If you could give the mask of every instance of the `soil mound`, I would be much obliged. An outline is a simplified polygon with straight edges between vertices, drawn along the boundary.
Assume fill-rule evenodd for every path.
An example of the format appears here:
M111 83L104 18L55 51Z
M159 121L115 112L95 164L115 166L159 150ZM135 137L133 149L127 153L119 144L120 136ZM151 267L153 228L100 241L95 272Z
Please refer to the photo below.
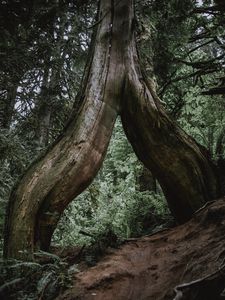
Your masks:
M84 300L94 299L101 300L145 300L189 299L208 300L225 299L223 292L225 288L225 274L224 270L225 248L225 199L221 199L214 202L209 203L203 208L197 212L189 222L174 228L162 231L152 235L128 241L118 249L112 250L95 266L78 273L74 277L74 286L56 299L61 300L83 299Z

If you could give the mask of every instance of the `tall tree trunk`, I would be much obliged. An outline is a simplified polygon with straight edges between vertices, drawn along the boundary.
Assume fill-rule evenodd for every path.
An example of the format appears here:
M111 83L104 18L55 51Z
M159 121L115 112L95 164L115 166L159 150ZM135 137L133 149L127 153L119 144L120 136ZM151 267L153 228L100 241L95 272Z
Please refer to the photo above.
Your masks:
M84 81L84 86L81 96L83 104L76 118L71 120L64 133L57 143L47 153L42 159L31 166L11 196L6 219L4 254L9 257L25 258L32 258L34 249L46 249L49 245L52 233L62 212L71 200L84 190L95 176L102 163L110 138L114 123L118 114L121 91L123 83L124 66L120 64L121 58L117 53L117 45L111 46L112 19L111 8L111 1L102 1L100 17L104 17L96 33L96 41L93 46L92 52L91 65L87 67L87 77Z
M195 141L191 138L169 118L154 91L150 82L141 69L134 36L134 33L127 52L126 63L126 81L124 91L124 102L121 117L125 132L136 154L146 167L150 169L159 182L167 199L171 211L179 223L189 219L195 210L211 199L216 198L218 189L213 165L206 156L206 150L203 154L204 148L198 146Z
M43 71L43 81L42 88L37 106L38 106L38 122L36 132L36 136L39 146L44 147L48 146L49 140L49 135L51 123L51 117L55 110L55 106L57 105L57 97L59 93L60 79L65 57L67 52L62 50L62 46L64 41L65 29L67 21L67 16L65 12L60 11L58 16L56 16L52 21L50 33L50 38L56 36L54 43L54 51L50 51L45 63L45 68Z
M93 179L100 167L106 151L117 115L121 113L123 124L128 137L132 144L137 155L154 174L162 186L174 215L182 222L186 219L207 200L213 198L216 193L216 181L211 165L194 141L190 138L168 118L159 101L152 93L149 83L142 74L136 49L134 34L134 9L132 0L101 0L99 11L99 20L96 24L97 30L92 49L90 63L86 71L87 76L83 83L83 87L81 95L82 105L76 118L72 118L63 135L41 160L33 164L24 176L18 186L11 195L6 224L4 254L9 257L24 258L31 258L35 249L48 249L52 234L63 211L70 201L83 191Z

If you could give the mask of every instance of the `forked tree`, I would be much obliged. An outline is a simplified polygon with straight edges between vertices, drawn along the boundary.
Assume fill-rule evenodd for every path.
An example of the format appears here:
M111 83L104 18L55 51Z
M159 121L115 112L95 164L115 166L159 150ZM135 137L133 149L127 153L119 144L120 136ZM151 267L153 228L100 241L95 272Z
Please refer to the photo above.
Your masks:
M120 115L125 132L137 156L158 180L165 194L170 210L179 223L188 219L196 209L217 196L217 179L211 162L201 147L169 118L142 70L139 59L135 38L135 21L133 0L101 0L99 6L98 21L95 25L96 29L92 42L89 59L86 67L80 95L80 101L81 105L79 111L70 121L60 138L48 151L45 156L31 166L11 195L6 219L4 253L5 257L10 257L24 259L32 259L34 251L41 249L47 251L50 245L51 238L62 213L69 203L87 187L96 175L103 161L117 116Z

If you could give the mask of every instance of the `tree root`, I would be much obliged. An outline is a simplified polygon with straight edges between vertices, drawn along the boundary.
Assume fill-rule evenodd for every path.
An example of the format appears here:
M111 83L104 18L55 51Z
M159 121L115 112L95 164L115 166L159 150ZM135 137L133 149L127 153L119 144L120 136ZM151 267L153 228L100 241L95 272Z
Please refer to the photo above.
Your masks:
M211 274L199 279L186 283L176 286L174 290L176 294L174 300L210 300L215 299L213 300L225 299L225 265L223 265L218 271L214 272Z

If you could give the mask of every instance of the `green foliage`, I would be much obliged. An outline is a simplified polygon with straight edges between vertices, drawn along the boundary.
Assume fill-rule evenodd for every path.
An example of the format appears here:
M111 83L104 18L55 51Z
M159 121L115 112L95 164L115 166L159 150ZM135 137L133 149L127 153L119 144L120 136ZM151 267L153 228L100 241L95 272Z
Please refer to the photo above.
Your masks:
M223 110L224 105L224 101L223 97L219 96L213 97L204 96L200 94L200 88L197 86L191 88L184 98L185 104L180 117L179 122L182 128L192 136L201 144L205 146L209 151L212 157L216 160L217 156L216 149L218 138L225 125L225 118Z
M40 299L53 300L58 294L71 285L71 273L67 263L63 262L58 256L58 260L50 261L48 263L42 264L35 262L25 262L13 260L8 260L0 261L0 268L1 272L0 277L0 299L23 300L31 300Z
M22 138L17 132L13 131L4 130L0 130L0 151L1 155L0 160L1 165L0 172L0 241L2 238L5 211L10 192L13 186L19 177L23 174L25 170L33 159L35 159L39 152L37 145L33 140L28 138L26 139Z
M126 138L123 133L120 122L117 122L104 164L97 177L89 188L76 199L71 204L66 211L59 225L54 237L54 242L64 244L62 245L75 244L81 245L86 244L94 244L106 237L109 241L110 237L117 237L118 241L131 237L135 237L145 233L149 233L157 224L165 222L169 215L163 195L148 191L140 192L137 180L142 168Z
M182 57L184 53L183 45L187 42L190 35L190 18L187 17L194 6L193 0L178 1L176 0L162 0L158 1L151 1L151 5L148 1L144 1L138 7L140 27L140 42L142 58L148 67L147 70L150 76L156 76L159 86L163 86L177 67L175 57Z

